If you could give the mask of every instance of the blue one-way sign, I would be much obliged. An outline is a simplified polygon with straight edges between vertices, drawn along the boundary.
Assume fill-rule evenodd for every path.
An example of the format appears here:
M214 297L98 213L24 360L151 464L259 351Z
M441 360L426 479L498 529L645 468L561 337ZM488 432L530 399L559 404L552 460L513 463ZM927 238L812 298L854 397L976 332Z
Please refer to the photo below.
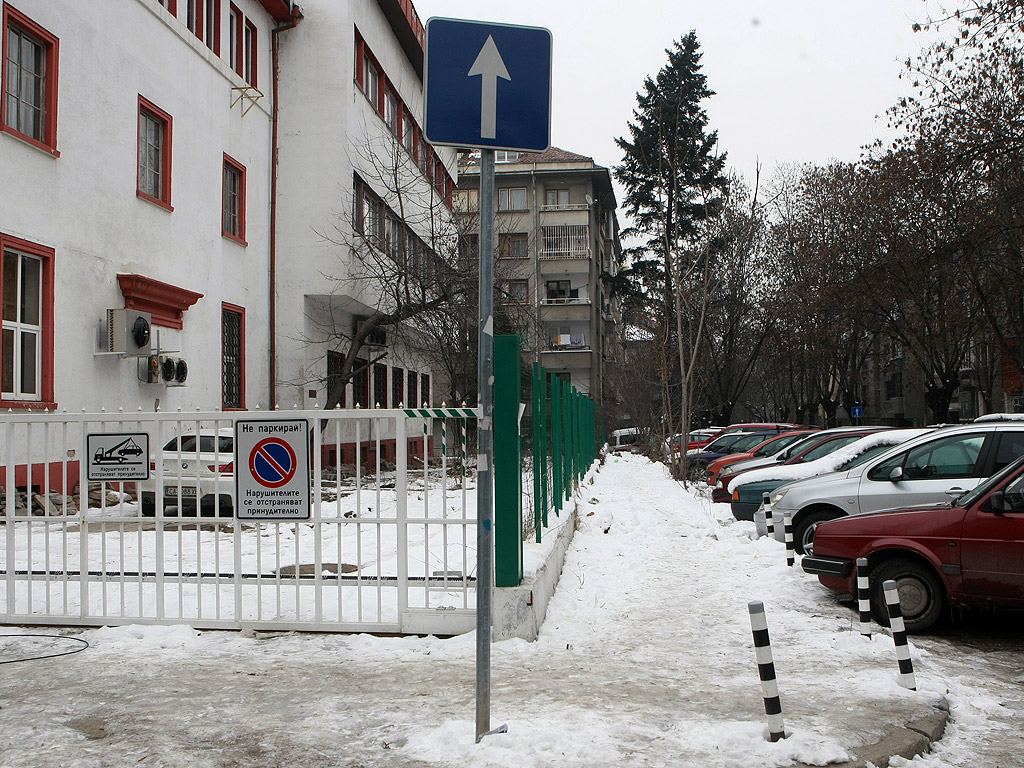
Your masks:
M425 135L433 144L543 152L550 144L551 84L551 33L548 29L434 17L428 20L426 27L425 86L426 92Z

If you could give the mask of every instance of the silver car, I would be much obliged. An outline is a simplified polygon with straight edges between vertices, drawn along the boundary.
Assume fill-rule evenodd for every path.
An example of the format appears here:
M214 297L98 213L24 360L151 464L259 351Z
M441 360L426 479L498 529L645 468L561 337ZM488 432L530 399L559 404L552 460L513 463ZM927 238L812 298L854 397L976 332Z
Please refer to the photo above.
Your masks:
M841 517L886 509L951 501L1024 453L1024 421L1012 418L1000 420L988 416L984 421L940 428L896 446L850 469L790 483L780 487L769 496L774 522L779 523L787 512L792 513L795 544L798 553L812 553L814 528L820 523ZM759 534L768 533L763 505L755 514L754 520ZM774 537L784 542L782 525L774 525Z

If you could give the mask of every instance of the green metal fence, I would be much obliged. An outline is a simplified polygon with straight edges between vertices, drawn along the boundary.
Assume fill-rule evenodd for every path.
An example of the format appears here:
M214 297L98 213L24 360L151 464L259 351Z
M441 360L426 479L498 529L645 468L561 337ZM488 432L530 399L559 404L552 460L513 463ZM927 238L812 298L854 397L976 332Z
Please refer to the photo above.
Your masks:
M596 405L591 399L534 362L529 381L531 412L529 436L520 433L524 384L520 372L519 341L517 335L496 335L495 340L495 379L494 402L495 436L495 586L517 586L522 578L523 517L522 512L523 452L532 453L534 537L539 544L550 512L558 516L598 454L600 444Z

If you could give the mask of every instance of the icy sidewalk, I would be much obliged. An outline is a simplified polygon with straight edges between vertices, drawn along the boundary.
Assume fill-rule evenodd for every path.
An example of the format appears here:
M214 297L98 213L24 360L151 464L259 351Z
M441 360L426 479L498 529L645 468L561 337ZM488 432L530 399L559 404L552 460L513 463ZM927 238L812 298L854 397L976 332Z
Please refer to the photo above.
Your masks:
M852 615L798 568L788 568L778 543L754 538L753 524L733 522L726 506L712 507L671 480L663 466L629 455L610 458L578 496L580 522L538 641L507 640L492 646L491 726L508 724L508 732L474 744L475 642L472 634L451 639L310 635L256 636L141 626L81 632L92 646L79 655L0 666L0 767L235 766L473 766L768 766L841 761L884 735L886 727L931 716L946 687L919 670L919 693L900 689L892 640L879 632L869 641L857 635ZM765 602L788 739L768 743L747 609L750 600ZM8 631L56 634L52 629Z

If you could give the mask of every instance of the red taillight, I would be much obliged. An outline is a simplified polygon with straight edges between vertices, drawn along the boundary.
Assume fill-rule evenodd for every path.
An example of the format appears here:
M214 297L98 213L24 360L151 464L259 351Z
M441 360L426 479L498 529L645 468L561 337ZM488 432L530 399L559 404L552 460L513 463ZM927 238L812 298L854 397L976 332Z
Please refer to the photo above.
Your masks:
M156 468L155 462L151 461L150 464L150 470L155 472Z
M233 474L233 462L228 462L230 463L219 465L208 465L209 471L221 474Z

